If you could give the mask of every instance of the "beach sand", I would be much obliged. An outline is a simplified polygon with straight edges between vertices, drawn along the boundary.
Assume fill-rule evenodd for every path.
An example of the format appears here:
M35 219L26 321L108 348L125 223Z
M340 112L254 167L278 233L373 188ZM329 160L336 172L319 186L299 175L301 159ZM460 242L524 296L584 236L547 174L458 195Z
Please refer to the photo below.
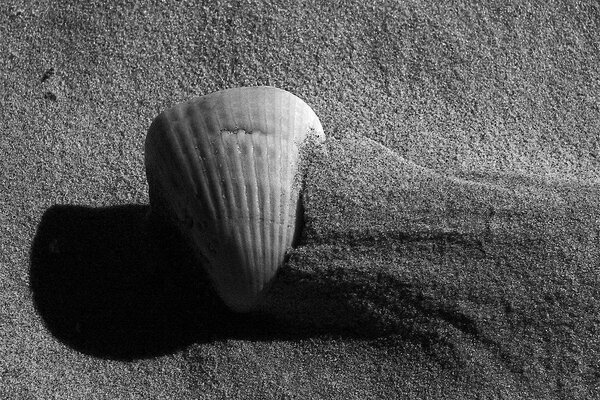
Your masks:
M304 2L219 1L85 2L80 3L10 0L0 14L0 398L173 399L259 398L306 399L424 398L429 399L592 399L600 397L600 96L600 7L594 1L506 2L500 5L459 0L440 7L416 2ZM305 225L302 238L281 270L259 312L235 315L224 307L177 234L149 219L143 145L148 126L158 113L171 105L227 87L269 85L290 91L305 100L320 118L328 140L309 165L304 193Z

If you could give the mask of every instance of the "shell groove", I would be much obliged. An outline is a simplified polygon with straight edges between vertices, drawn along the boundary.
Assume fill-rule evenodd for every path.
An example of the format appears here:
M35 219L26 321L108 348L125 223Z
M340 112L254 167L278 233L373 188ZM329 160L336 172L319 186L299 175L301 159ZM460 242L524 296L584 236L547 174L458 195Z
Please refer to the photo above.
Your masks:
M206 270L218 294L231 309L242 312L252 310L283 263L286 251L295 243L302 223L300 196L304 164L303 151L308 144L323 141L325 137L319 119L306 103L291 93L272 87L247 87L220 91L179 104L161 113L150 126L145 142L145 160L152 212L161 214L174 222L191 245L199 261Z

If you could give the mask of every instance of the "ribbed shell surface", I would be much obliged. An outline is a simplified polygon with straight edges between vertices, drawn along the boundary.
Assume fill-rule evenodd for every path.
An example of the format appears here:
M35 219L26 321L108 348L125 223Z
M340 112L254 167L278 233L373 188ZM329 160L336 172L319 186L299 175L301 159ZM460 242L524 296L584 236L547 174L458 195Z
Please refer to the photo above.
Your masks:
M293 245L302 222L300 200L302 160L302 149L308 142L324 140L323 130L318 118L309 106L293 94L273 87L246 87L226 90L203 96L175 106L161 113L152 123L145 142L145 159L152 211L162 214L175 222L194 249L198 260L207 271L217 292L231 309L242 312L253 308L283 263L286 250Z

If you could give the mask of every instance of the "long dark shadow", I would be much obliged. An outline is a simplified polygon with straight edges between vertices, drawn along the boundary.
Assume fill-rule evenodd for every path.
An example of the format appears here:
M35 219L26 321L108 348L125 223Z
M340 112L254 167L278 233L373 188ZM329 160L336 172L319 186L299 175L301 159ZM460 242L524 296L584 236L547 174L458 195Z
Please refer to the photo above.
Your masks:
M62 342L81 352L103 358L116 359L137 359L169 354L194 343L230 338L240 338L262 340L270 338L293 338L299 335L263 315L250 314L240 315L228 311L212 290L203 271L177 233L166 224L147 218L149 206L131 205L102 208L56 205L46 211L39 226L31 249L30 284L36 308L51 333Z
M170 225L149 216L149 206L129 205L101 208L64 205L55 205L45 212L34 239L30 256L30 284L36 309L50 332L59 340L77 351L107 359L130 360L171 354L192 344L231 339L256 340L298 340L313 337L338 337L371 339L392 334L399 338L429 346L428 342L441 340L429 328L430 320L445 319L419 293L419 288L408 285L391 274L389 284L383 285L362 269L348 272L343 266L333 272L326 269L308 274L297 268L282 268L272 287L270 299L264 312L239 314L229 311L213 291L207 277L189 247ZM371 311L353 300L357 296L367 296L377 308ZM394 316L391 322L380 316L379 309L392 312ZM376 299L396 299L391 305Z

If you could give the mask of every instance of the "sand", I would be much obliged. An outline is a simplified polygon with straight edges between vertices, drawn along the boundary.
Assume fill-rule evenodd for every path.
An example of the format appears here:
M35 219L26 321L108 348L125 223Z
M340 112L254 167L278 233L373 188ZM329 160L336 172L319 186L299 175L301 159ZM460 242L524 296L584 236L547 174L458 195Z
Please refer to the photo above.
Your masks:
M599 238L600 180L600 10L596 1L473 3L462 0L440 6L414 2L269 2L86 2L79 3L9 0L0 14L0 398L23 399L70 398L207 398L363 399L368 398L508 398L600 398ZM178 236L148 220L148 195L143 163L143 140L153 117L170 105L224 88L267 84L289 90L305 100L321 118L328 140L310 166L303 195L306 223L302 239L279 275L260 313L236 316L224 308Z

